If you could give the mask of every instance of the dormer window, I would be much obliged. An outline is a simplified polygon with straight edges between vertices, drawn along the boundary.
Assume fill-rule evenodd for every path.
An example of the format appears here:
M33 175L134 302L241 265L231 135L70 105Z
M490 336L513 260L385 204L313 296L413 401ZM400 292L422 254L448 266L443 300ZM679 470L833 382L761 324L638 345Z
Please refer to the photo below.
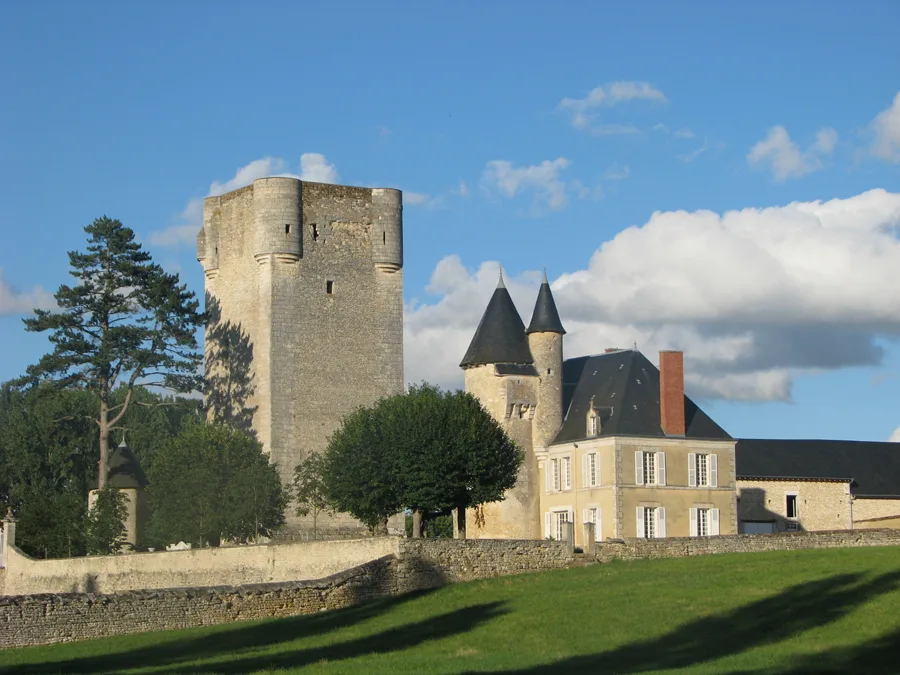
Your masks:
M601 421L599 411L595 409L592 401L587 418L587 426L586 437L595 437L600 435L601 429Z

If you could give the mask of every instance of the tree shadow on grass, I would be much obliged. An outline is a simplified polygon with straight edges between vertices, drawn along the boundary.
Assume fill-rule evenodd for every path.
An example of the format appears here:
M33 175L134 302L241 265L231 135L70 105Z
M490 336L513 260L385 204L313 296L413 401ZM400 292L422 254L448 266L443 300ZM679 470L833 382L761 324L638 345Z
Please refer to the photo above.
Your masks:
M504 675L549 675L559 673L591 674L600 673L627 674L669 669L682 669L741 653L757 647L779 643L809 630L837 621L875 597L900 587L900 572L892 572L864 582L862 574L843 574L794 586L777 595L743 606L727 613L691 621L658 638L629 644L610 651L574 657L549 664L517 670L503 670ZM900 673L900 649L897 642L897 632L835 656L845 664L864 658L869 667L829 672ZM830 671L821 669L832 662L832 654L799 661L791 675ZM747 671L736 675L763 675Z
M366 602L358 605L318 613L275 620L254 621L215 627L211 633L199 636L177 639L167 642L156 642L147 646L121 652L61 661L15 666L0 671L5 675L72 674L114 673L137 667L166 667L189 661L202 660L223 654L264 648L301 638L307 638L350 627L393 610L408 602L423 597L433 591L428 590Z

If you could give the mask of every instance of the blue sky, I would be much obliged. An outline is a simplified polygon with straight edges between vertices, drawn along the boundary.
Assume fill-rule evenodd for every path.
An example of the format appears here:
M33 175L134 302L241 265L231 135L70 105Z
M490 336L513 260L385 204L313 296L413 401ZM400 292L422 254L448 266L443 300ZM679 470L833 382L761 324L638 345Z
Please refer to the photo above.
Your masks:
M67 280L67 251L83 246L83 226L102 213L120 219L139 233L156 259L202 292L202 274L192 245L199 199L273 172L359 185L399 187L405 191L406 378L460 385L458 364L503 265L514 298L527 322L542 269L546 265L568 330L566 353L572 356L635 343L655 361L657 349L684 348L689 390L731 434L746 437L813 437L885 440L900 426L900 69L896 43L900 3L872 1L855 5L847 3L549 3L218 3L4 3L0 9L0 68L4 103L0 108L0 225L6 244L0 255L0 380L19 374L47 348L43 337L23 332L21 316Z

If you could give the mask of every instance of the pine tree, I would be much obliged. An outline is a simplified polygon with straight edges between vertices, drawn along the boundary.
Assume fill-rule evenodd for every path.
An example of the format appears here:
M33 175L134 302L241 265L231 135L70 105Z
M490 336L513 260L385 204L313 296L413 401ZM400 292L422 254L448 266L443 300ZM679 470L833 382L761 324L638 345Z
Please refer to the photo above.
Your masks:
M107 480L110 431L124 416L132 400L132 392L137 384L160 385L181 392L199 389L203 378L197 373L203 357L197 350L195 331L204 322L196 297L179 282L178 274L167 274L135 240L134 232L119 221L103 216L84 228L88 236L87 252L69 252L70 273L78 282L75 286L61 285L55 295L59 311L35 310L36 316L25 320L26 330L36 332L50 331L53 350L27 371L31 380L51 379L59 385L80 387L93 392L99 404L95 420L99 434L99 488L103 489ZM124 396L120 403L113 400L116 387L124 388Z

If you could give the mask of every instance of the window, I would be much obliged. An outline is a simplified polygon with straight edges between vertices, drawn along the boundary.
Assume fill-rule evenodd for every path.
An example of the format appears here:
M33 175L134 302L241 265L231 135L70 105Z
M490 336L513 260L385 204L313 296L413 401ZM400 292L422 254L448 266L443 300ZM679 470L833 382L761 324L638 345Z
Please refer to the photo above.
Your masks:
M568 515L568 511L558 511L554 513L554 529L555 533L554 536L557 541L563 541L567 539L567 528L566 526L569 521Z
M524 419L526 416L528 408L526 405L521 405L521 404L517 406L518 416L520 419Z
M666 538L665 508L656 506L649 507L637 507L636 514L637 538Z
M594 541L602 541L601 520L601 509L595 507L585 508L583 514L583 523L593 523L594 527Z
M583 456L583 487L594 487L600 485L599 464L598 453L588 453Z
M690 487L717 487L717 455L713 454L699 453L688 453L688 483Z
M636 485L653 485L666 486L666 477L665 452L640 451L636 451L635 456L635 471Z
M383 245L386 245L386 233L387 232L383 231Z
M332 280L327 280L326 283L326 291L327 295L332 296L334 293L334 281Z
M546 471L546 486L548 492L554 491L567 490L571 489L571 461L570 457L562 457L550 459Z
M319 233L318 228L316 223L312 223L311 225L311 229L313 238L313 241L317 241L319 236Z
M719 534L719 510L714 508L699 507L690 509L690 535L702 537L705 536L713 536Z
M601 425L599 415L595 412L593 410L589 416L588 423L588 436L599 436L601 429Z
M291 229L291 225L289 224L285 224L285 234L290 234Z
M786 494L786 512L787 518L794 519L799 519L798 504L798 494Z

